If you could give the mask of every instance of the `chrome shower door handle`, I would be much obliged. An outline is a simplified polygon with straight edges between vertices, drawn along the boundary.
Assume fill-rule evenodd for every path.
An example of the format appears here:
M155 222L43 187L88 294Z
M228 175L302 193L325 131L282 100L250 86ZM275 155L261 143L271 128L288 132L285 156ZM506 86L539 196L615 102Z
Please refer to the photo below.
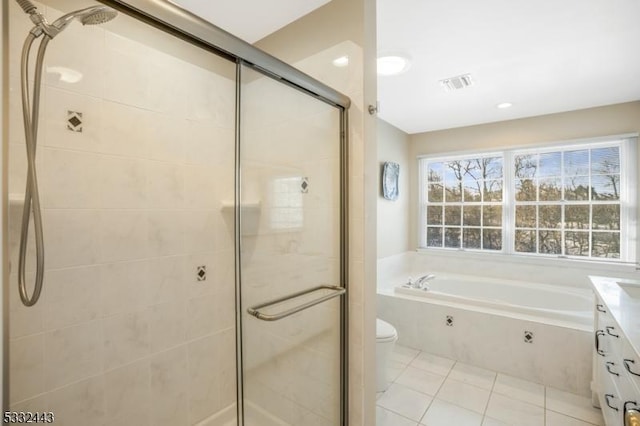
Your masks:
M346 293L346 288L337 286L322 285L298 292L248 308L247 312L258 319L265 321L276 321L287 317L334 298L342 296ZM266 314L259 309L267 308L281 303L290 300L321 290L328 290L329 293L316 298L286 310L273 314Z

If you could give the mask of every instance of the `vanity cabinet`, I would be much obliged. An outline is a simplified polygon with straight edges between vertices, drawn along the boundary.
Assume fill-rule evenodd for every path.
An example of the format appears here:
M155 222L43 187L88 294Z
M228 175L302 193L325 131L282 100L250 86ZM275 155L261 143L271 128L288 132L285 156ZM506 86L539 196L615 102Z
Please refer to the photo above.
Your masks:
M593 390L601 408L604 419L607 426L619 426L624 425L624 415L627 409L637 409L640 405L640 357L631 344L615 315L610 310L605 295L599 294L598 289L594 286L596 290L594 318L594 373Z

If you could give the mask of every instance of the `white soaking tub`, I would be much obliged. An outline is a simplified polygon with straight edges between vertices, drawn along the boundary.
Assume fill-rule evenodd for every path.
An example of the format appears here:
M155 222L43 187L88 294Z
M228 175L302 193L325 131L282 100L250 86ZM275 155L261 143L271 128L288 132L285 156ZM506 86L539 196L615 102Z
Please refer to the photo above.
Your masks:
M402 287L406 279L394 279L378 287L377 316L397 328L399 344L444 357L585 396L590 396L591 368L591 348L593 344L593 296L591 290L557 285L430 272L437 277L427 282L428 290Z
M567 327L575 324L576 328L589 329L593 323L593 293L587 289L581 289L566 287L506 280L488 279L480 279L469 276L445 274L434 274L435 278L426 283L428 290L411 288L401 285L395 287L395 292L400 294L440 301L446 301L466 305L470 308L485 308L510 314L515 316L519 314L526 315L528 319L536 318L545 323L554 323L558 321Z

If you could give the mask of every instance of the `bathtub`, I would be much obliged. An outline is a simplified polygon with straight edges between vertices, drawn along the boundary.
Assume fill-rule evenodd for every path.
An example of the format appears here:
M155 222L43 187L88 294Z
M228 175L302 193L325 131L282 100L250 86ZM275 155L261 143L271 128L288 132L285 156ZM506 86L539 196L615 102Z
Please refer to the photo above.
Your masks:
M590 330L593 324L593 296L590 290L514 281L502 280L489 280L460 275L434 274L435 278L426 283L429 290L409 288L405 285L399 285L394 288L394 292L403 295L465 305L470 309L489 309L496 313L501 313L539 321L548 324L558 324L579 329Z
M593 295L589 289L585 289L535 283L429 272L437 276L427 283L428 290L405 288L402 283L407 279L397 279L378 286L377 305L378 316L397 328L399 344L444 357L585 396L590 396L593 329Z

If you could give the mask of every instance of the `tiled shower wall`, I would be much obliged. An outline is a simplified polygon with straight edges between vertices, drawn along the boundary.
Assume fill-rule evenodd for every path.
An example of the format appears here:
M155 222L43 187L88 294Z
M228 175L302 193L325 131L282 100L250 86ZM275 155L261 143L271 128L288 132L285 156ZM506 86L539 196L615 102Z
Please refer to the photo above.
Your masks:
M184 425L197 423L235 403L234 253L233 242L234 227L232 210L221 208L233 199L235 82L233 64L184 44L177 47L183 54L180 58L156 48L177 42L122 15L108 25L85 27L75 22L51 42L46 62L47 72L43 88L38 160L46 250L46 272L42 298L34 308L23 308L17 294L17 252L26 166L19 92L19 52L31 22L10 0L11 46L10 225L11 260L10 343L10 395L12 410L52 411L63 425ZM39 5L51 20L61 12ZM197 267L206 266L206 280L198 280ZM68 118L81 116L82 124ZM32 248L28 265L34 265Z

